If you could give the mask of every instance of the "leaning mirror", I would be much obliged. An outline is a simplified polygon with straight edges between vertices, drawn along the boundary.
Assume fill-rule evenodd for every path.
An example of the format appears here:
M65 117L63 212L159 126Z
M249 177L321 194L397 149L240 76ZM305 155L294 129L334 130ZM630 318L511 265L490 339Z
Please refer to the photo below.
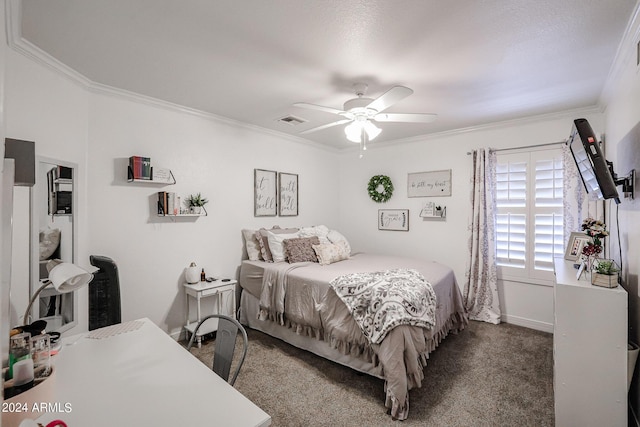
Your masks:
M77 195L75 189L76 164L47 158L39 157L36 162L36 183L31 189L31 225L30 296L48 279L47 262L53 259L59 259L66 262L76 262L76 223L75 219ZM43 289L31 310L31 322L40 319L47 321L46 331L64 332L77 324L77 298L74 292L60 294L51 286Z

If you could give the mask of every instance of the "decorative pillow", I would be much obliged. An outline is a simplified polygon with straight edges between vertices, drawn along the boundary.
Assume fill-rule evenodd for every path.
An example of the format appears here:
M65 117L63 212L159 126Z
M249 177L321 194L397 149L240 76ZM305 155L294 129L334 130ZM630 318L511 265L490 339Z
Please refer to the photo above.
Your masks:
M285 261L283 242L286 239L290 239L299 237L297 230L295 233L287 234L276 233L269 231L267 231L268 246L270 250L272 258L272 263L281 262Z
M245 245L247 253L249 260L254 261L262 260L260 245L256 236L256 230L244 229L241 231L245 241Z
M340 261L345 260L349 258L349 254L346 250L344 244L340 243L336 244L330 244L325 244L313 245L313 248L317 256L318 260L321 265L326 265L334 263Z
M284 252L286 260L290 263L305 262L305 261L318 262L316 254L312 246L321 244L318 236L313 236L311 237L304 237L289 239L284 239L283 244Z
M270 250L268 243L267 236L267 232L270 231L276 233L292 233L298 231L298 228L282 229L276 225L270 230L262 228L256 232L255 236L259 244L261 252L261 256L264 261L269 262L273 262L272 256Z
M327 235L328 240L332 243L341 243L343 244L348 256L351 252L351 248L349 243L344 235L335 230L330 230Z
M319 239L319 243L331 243L327 237L329 230L327 226L321 225L317 225L319 226L304 227L299 230L300 237L310 237L317 236Z
M42 261L47 259L52 256L58 247L60 243L61 232L60 229L47 229L39 232L39 260Z

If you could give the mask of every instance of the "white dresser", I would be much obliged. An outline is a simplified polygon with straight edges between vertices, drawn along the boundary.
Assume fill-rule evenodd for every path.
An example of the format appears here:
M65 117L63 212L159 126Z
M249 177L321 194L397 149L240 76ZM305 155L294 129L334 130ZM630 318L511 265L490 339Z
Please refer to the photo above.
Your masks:
M582 427L595 426L627 426L627 353L628 331L628 294L621 286L611 289L591 285L589 274L584 273L580 280L575 279L577 271L571 262L557 257L554 261L556 280L554 291L554 373L555 425L562 427L578 426Z

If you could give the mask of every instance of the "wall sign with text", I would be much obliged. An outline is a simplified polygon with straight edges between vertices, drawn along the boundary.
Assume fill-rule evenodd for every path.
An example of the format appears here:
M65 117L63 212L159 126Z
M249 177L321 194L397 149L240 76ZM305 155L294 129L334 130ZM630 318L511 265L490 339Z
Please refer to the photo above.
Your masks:
M403 231L409 231L409 209L380 209L378 212L378 230Z
M254 169L254 216L277 216L277 172L268 170Z
M298 174L282 173L281 171L278 175L279 181L279 216L298 216Z
M408 197L423 197L446 196L451 196L451 169L446 170L432 171L427 172L409 173L408 176L408 182L407 193Z

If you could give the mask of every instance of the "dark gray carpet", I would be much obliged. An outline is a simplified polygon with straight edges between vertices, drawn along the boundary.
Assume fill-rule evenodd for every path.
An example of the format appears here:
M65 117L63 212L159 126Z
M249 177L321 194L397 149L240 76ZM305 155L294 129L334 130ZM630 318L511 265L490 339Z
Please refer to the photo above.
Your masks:
M551 334L507 324L495 325L479 322L470 322L469 328L456 335L449 335L430 356L422 388L411 390L409 419L395 422L385 413L383 381L331 362L254 330L248 330L249 348L247 357L235 385L237 389L271 416L273 426L421 426L554 426L553 397L553 354ZM207 340L200 349L193 348L191 352L210 367L214 340Z

